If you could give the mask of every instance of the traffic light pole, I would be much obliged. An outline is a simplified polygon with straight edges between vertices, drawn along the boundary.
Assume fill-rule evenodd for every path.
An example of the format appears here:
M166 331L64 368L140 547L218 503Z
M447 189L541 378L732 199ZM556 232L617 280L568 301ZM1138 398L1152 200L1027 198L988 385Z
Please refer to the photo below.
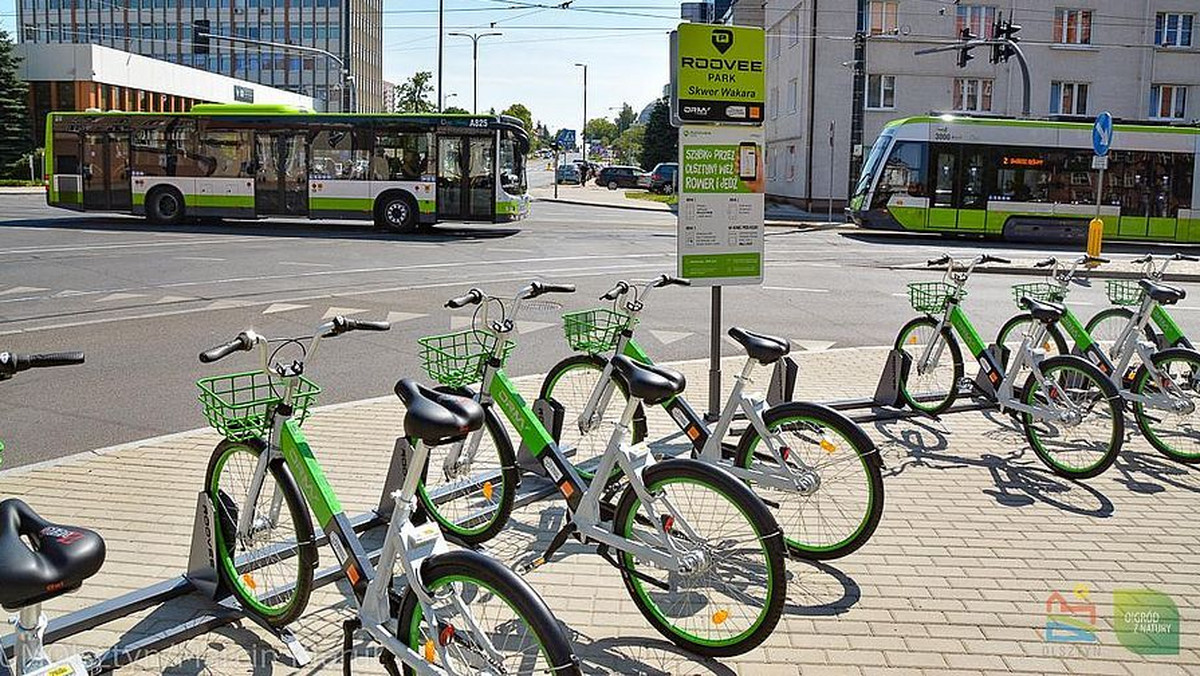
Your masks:
M291 51L316 54L324 56L338 65L342 78L342 86L350 92L349 112L356 112L358 100L356 82L345 62L338 56L328 51L319 48L260 40L248 38L203 32L198 32L194 35L199 38L270 47L283 51Z
M977 47L990 46L1008 47L1017 58L1022 73L1023 87L1022 116L1027 117L1031 116L1031 78L1027 60L1022 50L1015 41L1007 39L970 39L947 45L918 50L913 53L918 56L936 53L955 52L966 53Z

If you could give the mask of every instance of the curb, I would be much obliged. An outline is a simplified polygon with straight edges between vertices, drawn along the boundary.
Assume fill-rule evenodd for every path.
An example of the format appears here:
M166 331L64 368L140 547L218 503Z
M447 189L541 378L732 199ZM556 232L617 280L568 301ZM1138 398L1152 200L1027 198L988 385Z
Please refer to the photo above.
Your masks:
M676 211L669 208L659 208L630 204L603 203L589 201L547 197L548 198L538 197L534 201L594 207L608 208L649 212L674 214Z
M44 186L38 185L40 186L29 186L25 187L9 186L0 186L0 195L7 194L45 194L46 190Z

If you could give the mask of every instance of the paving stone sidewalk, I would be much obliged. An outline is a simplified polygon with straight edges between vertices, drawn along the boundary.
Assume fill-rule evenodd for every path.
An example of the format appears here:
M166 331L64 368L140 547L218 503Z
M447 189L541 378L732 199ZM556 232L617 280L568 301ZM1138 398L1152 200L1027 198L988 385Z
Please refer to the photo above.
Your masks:
M573 634L589 674L754 674L1200 674L1200 541L1194 522L1200 491L1200 469L1169 463L1134 436L1114 469L1084 485L1065 481L1044 470L1008 417L971 411L935 420L894 420L865 426L885 454L886 508L874 539L851 557L826 564L789 562L789 604L776 632L758 651L719 662L693 659L659 638L627 598L617 572L584 547L569 545L556 561L527 577ZM100 529L110 547L106 567L79 592L50 603L51 614L76 609L179 574L186 564L194 504L216 433L196 431L44 466L0 472L0 496L23 496L48 518ZM131 673L208 674L339 674L340 628L349 611L334 585L318 590L296 631L316 658L302 670L289 664L272 638L247 621L204 636L121 670ZM320 410L305 424L307 433L350 514L365 511L376 504L403 409L393 396ZM1114 592L1148 588L1171 596L1180 611L1179 654L1141 656L1122 646L1115 631ZM881 349L850 349L800 354L800 398L834 399L870 396L885 354ZM510 528L489 549L510 563L544 547L564 515L557 500L519 509ZM78 636L70 647L96 650L194 616L198 602L185 599ZM1046 639L1047 614L1058 593L1089 623L1094 608L1095 643L1061 643ZM697 392L705 381L706 362L681 364ZM676 428L662 415L651 415L652 438L668 436ZM383 673L361 644L356 673ZM528 397L537 391L539 376L518 379ZM729 359L727 373L732 373L741 360Z

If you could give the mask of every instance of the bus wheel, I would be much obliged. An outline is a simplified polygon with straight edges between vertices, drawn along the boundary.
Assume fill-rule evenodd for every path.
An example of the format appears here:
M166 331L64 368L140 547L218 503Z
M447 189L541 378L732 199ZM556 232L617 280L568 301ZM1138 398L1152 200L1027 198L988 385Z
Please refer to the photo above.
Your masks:
M393 232L411 233L415 231L418 216L415 202L408 195L400 193L393 193L382 196L377 203L375 224L380 228Z
M184 219L185 207L183 197L176 189L169 187L163 187L152 190L147 196L145 204L146 214L150 222L160 225L177 225Z

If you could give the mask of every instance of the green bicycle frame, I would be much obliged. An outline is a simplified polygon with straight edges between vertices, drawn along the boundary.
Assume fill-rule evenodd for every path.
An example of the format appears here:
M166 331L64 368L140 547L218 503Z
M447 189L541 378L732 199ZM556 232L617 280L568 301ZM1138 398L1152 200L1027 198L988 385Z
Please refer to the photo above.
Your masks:
M1064 305L1065 311L1059 325L1064 327L1074 343L1079 353L1095 365L1107 376L1112 377L1116 367L1108 355L1093 338L1084 325L1068 306Z
M957 302L952 301L947 316L949 323L962 339L971 354L979 364L987 376L993 387L998 387L1003 380L1005 371L993 353L988 351L986 345L964 311Z
M1162 305L1157 305L1152 312L1152 321L1161 329L1166 347L1181 347L1192 349L1192 345L1176 322L1166 309Z

